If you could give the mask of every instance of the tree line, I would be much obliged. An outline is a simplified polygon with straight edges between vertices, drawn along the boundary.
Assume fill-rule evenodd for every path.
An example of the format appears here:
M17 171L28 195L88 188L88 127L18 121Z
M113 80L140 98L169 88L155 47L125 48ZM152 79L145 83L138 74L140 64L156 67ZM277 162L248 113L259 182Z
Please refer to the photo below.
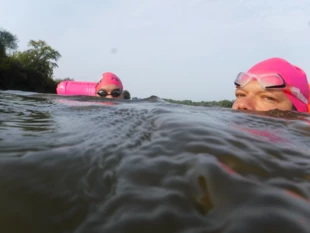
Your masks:
M59 82L66 80L75 80L71 78L57 79L53 79L53 70L58 67L57 61L61 58L61 54L50 46L43 40L30 40L28 43L28 48L24 51L18 51L18 40L17 36L4 29L0 28L0 90L16 90L29 91L43 93L56 93L56 88ZM130 93L126 90L124 90L124 96L127 100L131 98Z
M58 67L57 62L61 56L60 53L51 47L43 40L30 40L28 44L28 49L24 51L17 51L18 45L18 38L11 33L3 29L0 29L0 89L7 90L17 90L50 93L56 93L56 86L60 80L57 81L52 78L54 68Z
M0 28L0 89L5 90L16 90L29 91L43 93L56 93L56 88L59 82L66 80L75 80L70 78L58 79L53 79L53 70L58 67L57 61L61 58L61 54L50 46L43 40L29 40L28 47L25 51L18 51L18 40L17 36L4 29ZM180 100L164 99L169 102L179 104L199 106L211 106L232 107L233 101L226 100L218 101L210 101L194 102L190 100ZM130 91L124 90L124 99L131 99Z
M234 102L234 101L227 100L215 101L204 101L196 102L189 100L179 100L167 99L163 99L166 101L172 103L187 105L196 106L200 106L209 107L216 106L228 108L231 108Z

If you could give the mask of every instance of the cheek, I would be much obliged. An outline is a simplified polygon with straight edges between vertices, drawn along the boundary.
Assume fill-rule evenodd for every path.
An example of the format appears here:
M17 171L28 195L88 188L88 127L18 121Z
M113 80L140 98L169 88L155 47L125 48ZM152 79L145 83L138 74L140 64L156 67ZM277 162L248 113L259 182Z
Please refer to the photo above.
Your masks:
M282 109L285 110L294 110L293 105L290 101L285 101L285 102L281 104Z
M293 110L293 105L291 101L291 97L290 99L289 96L285 95L283 99L284 99L283 103L284 101L283 105L287 108L291 108L289 109Z
M290 107L288 103L267 101L263 99L259 99L256 103L257 103L256 106L258 111L267 111L275 109L284 110L290 110Z

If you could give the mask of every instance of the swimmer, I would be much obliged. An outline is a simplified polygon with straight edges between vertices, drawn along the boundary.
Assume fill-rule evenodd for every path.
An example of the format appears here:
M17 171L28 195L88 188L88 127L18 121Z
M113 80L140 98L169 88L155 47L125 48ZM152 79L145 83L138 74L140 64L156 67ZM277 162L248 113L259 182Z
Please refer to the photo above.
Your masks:
M281 58L271 58L256 64L246 72L242 72L238 74L235 80L236 89L235 93L236 99L231 109L239 110L243 110L266 111L276 109L285 111L288 110L292 110L300 112L308 112L309 87L306 74L302 69L296 66Z
M102 78L97 84L95 90L96 95L102 97L107 98L120 99L124 99L123 88L123 86L121 80L114 74L110 72L105 72L107 73L103 73L103 77Z

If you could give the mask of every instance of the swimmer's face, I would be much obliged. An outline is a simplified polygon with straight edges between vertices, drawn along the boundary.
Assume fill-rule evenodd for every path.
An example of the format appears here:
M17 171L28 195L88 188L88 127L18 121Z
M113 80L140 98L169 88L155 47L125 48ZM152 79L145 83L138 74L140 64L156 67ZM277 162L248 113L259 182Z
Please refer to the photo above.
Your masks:
M241 88L237 88L235 93L236 99L231 109L240 110L268 111L269 110L277 109L285 111L286 110L293 110L293 105L284 93L280 90L270 90L272 89L267 90L262 87L256 80L251 80L248 84Z
M101 85L99 84L96 88L96 96L99 96L98 93L99 90L101 90L105 91L108 95L103 97L105 98L122 99L123 99L123 91L118 97L114 97L111 95L113 91L121 89L116 85L114 84L105 85Z

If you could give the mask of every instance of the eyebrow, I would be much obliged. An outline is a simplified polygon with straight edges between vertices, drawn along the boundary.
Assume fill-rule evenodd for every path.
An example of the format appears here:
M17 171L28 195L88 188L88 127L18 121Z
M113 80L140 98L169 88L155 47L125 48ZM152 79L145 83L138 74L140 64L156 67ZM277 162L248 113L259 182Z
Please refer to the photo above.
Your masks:
M262 91L258 91L254 94L258 95L259 94L272 94L277 96L280 94L278 93L283 93L284 95L283 91L277 90L260 90ZM248 93L250 92L242 88L238 88L235 90L235 94L236 93L239 91L246 92L244 93Z

